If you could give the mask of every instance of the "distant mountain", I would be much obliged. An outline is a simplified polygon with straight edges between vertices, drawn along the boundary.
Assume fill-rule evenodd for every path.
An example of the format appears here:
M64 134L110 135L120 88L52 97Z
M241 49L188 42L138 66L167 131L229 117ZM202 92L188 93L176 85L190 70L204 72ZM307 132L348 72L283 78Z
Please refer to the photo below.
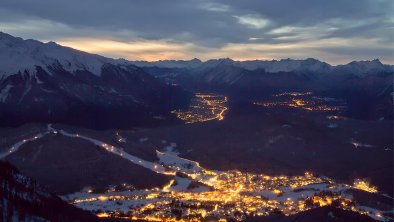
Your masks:
M203 84L226 85L232 85L238 82L243 76L251 72L235 65L233 63L229 63L225 61L223 61L213 66L209 64L203 68L197 69L199 70L194 70L192 74L188 76L184 75L185 79L192 78L195 83L205 85Z
M86 222L93 221L98 221L97 217L90 213L77 208L65 202L58 197L48 192L32 179L20 174L16 168L6 162L0 161L0 221L8 222L21 221L34 221L38 222L51 221L63 221L78 222L82 221Z
M189 74L177 75L174 80L186 88L193 90L202 90L206 89L218 91L224 93L241 95L239 93L248 93L251 95L264 93L271 94L280 91L305 91L313 89L317 87L313 84L318 75L312 73L308 74L301 72L290 72L280 71L273 73L268 72L264 69L249 70L238 66L232 63L222 63L211 68L198 69L192 70Z
M170 69L168 65L162 69L159 63L152 62L156 67L141 67L146 71L167 82L174 82L190 90L199 91L204 90L220 92L232 96L232 100L253 100L259 97L266 97L279 92L302 91L312 91L316 93L341 99L347 101L349 116L365 119L393 119L392 108L393 82L394 66L382 64L378 59L370 61L355 61L345 65L332 66L327 63L311 58L303 60L286 59L267 61L260 60L248 61L236 61L226 58L224 59L215 59L200 63L200 65L191 67L184 66L180 68L174 67Z
M371 61L354 61L349 63L345 65L340 65L333 67L332 73L336 73L347 74L351 74L359 76L364 76L370 74L390 73L394 72L394 66L390 65L385 65L381 63L378 59L375 59Z
M143 68L155 67L158 68L186 69L190 70L192 69L203 70L209 68L213 68L219 65L225 65L223 64L231 65L249 70L264 69L265 71L273 73L278 72L289 72L293 71L312 72L327 73L332 70L332 66L324 62L315 59L309 58L305 60L295 60L291 59L273 60L269 61L265 60L235 61L229 58L222 59L213 59L203 62L197 59L189 60L164 60L152 62L140 61L136 61L130 62Z
M224 58L222 59L213 59L203 62L197 59L189 60L162 60L153 62L139 61L133 61L132 63L143 68L150 67L173 69L203 70L209 68L213 68L219 65L225 64L246 69L251 71L259 69L264 70L269 73L288 72L308 73L319 74L329 74L339 72L343 74L363 75L375 73L388 73L393 72L394 66L382 64L377 58L371 61L354 61L344 65L333 66L325 62L323 62L313 58L308 58L304 60L300 59L263 60L256 60L236 61L229 58Z
M346 65L332 66L324 62L311 58L304 60L296 60L290 59L266 61L259 60L251 61L234 61L228 58L224 59L209 60L196 67L182 68L183 72L179 72L176 68L170 69L166 66L165 71L172 73L171 77L193 83L202 84L208 84L229 85L235 86L240 85L249 86L244 82L249 80L253 85L263 87L267 84L273 87L281 87L283 84L288 85L287 81L291 81L292 76L300 80L322 79L325 78L331 79L340 78L359 77L363 78L369 75L387 75L392 74L394 70L392 66L383 64L378 60L368 61L352 62ZM270 84L270 80L281 79L281 76L285 77L279 82L279 86ZM161 69L157 66L155 70L148 70L158 73ZM167 77L162 71L161 76Z
M159 115L166 115L174 108L187 104L190 95L178 87L164 84L134 65L123 59L116 60L58 45L54 42L44 43L34 40L25 40L0 32L0 125L14 125L32 121L56 121L77 124L92 127L100 127L125 126L132 124L141 124L152 121L152 116Z
M191 60L161 60L153 62L143 61L131 61L129 62L137 66L144 67L151 67L170 68L193 68L197 67L203 63L202 61L196 58L195 58Z
M264 61L257 60L253 61L247 61L241 62L243 61L236 62L237 65L246 69L250 70L263 69L267 72L273 73L282 72L293 72L293 71L309 73L324 74L329 73L332 67L328 64L312 58L309 58L305 60L284 59L280 60Z

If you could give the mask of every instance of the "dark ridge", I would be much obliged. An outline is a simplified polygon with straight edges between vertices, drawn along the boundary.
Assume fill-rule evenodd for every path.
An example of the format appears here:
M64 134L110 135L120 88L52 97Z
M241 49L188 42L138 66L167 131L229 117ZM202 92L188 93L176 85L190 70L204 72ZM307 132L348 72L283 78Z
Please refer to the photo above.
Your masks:
M77 208L65 202L58 197L48 192L39 185L36 181L21 174L19 172L14 166L7 162L0 161L0 198L1 221L7 222L16 220L19 221L42 221L46 220L53 221L62 221L83 222L98 221L98 218L90 213Z

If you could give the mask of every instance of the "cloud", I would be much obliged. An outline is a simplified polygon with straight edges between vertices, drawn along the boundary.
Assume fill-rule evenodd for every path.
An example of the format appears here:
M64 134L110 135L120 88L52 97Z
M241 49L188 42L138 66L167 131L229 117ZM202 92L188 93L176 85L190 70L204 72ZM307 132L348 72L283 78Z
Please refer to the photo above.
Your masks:
M191 59L197 57L206 60L213 58L220 58L229 57L236 60L273 59L289 58L304 59L311 57L310 55L321 60L327 61L333 64L346 63L352 61L353 54L358 54L358 60L364 60L374 58L378 58L383 55L388 57L392 56L392 50L381 45L378 39L351 38L353 39L336 38L311 40L306 40L300 44L298 42L290 43L256 43L252 42L246 43L230 43L214 50L212 48L200 46L190 43L175 42L162 40L142 40L127 42L121 42L103 39L81 38L71 40L60 40L59 43L63 45L94 53L101 54L115 58L125 58L131 60L142 60L153 61L167 59Z
M394 27L394 2L390 0L335 0L331 1L319 0L263 0L246 0L242 1L228 0L174 0L170 1L150 0L118 0L114 1L98 0L70 0L66 1L48 0L5 0L0 2L0 30L26 38L33 38L44 41L59 41L80 47L90 41L95 42L98 50L98 43L112 43L115 47L100 49L104 55L131 58L128 54L133 54L133 58L190 58L197 57L208 58L237 56L232 47L237 46L237 55L252 55L258 58L285 58L294 56L305 57L314 57L321 56L321 60L334 60L336 52L337 58L343 58L345 54L349 60L361 59L372 53L384 61L394 62L394 58L387 52L387 45L394 43L394 35L392 31ZM264 55L258 54L249 44L253 44L258 48L267 47L278 52L263 51ZM336 45L328 44L333 38L349 42L338 49ZM136 50L135 45L140 44L145 47L150 43L158 49ZM373 42L372 49L357 45L356 40L364 42ZM127 52L118 47L118 43L127 45L131 51ZM313 50L308 45L321 44ZM367 53L361 53L364 48ZM354 47L360 47L358 51ZM342 48L344 54L340 54Z
M72 47L83 51L87 51L93 53L100 54L115 58L125 58L131 60L142 60L153 61L174 58L179 59L188 58L188 52L193 50L194 45L189 43L178 43L161 40L162 41L154 40L138 40L126 42L121 42L107 39L89 38L77 38L73 39L61 39L57 42L62 45Z
M251 28L256 29L261 29L267 27L270 23L270 21L266 19L260 17L256 15L247 15L243 16L234 16L237 20L239 24L245 25Z
M226 12L230 11L230 6L228 5L218 3L210 2L202 2L202 4L200 6L201 8L209 11L220 12Z

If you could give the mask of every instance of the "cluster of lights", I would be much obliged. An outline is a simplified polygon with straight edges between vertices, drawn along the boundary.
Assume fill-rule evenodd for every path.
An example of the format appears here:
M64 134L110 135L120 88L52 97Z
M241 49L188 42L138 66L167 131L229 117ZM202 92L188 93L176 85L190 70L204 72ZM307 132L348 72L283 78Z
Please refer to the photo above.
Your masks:
M11 147L9 150L4 153L0 153L0 159L1 159L15 152L19 149L19 147L27 143L41 138L48 134L48 132L44 132L46 133L40 133L30 138L26 139L24 139L18 142L12 146Z
M197 93L194 99L192 99L190 107L187 111L175 110L171 112L175 114L180 119L188 123L203 122L212 120L216 119L220 121L224 119L224 114L228 108L226 104L228 100L226 96L219 95L213 94L207 94Z
M266 216L274 212L280 212L287 216L310 209L329 205L364 214L372 213L357 208L354 202L346 195L342 197L342 190L353 188L375 193L377 191L376 187L370 186L368 182L359 179L354 182L353 186L342 184L337 184L328 178L316 177L308 171L302 176L272 176L236 171L211 171L203 168L196 162L187 160L195 165L193 168L187 167L177 164L164 165L172 174L178 176L161 189L156 188L139 191L132 187L123 185L130 192L122 193L112 187L104 194L96 194L90 189L86 190L87 195L83 198L71 200L71 203L79 207L95 205L99 206L94 212L100 217L107 217L124 218L134 220L159 221L202 221L209 217L224 221L241 221L250 216ZM188 187L180 190L173 189L177 184L179 178L190 180ZM125 204L127 211L116 208L105 208L115 204ZM111 152L116 152L116 148L108 144L102 143L102 147ZM205 189L198 191L192 189L201 187ZM315 186L324 188L317 192ZM194 182L194 188L190 185Z
M356 179L353 185L355 189L363 190L367 192L373 193L377 193L378 191L377 187L370 185L370 183L368 181L359 179Z
M290 107L299 108L310 111L336 111L340 110L340 107L334 106L330 106L325 104L325 99L318 97L311 97L309 96L313 94L310 92L301 93L295 92L291 92L289 93L274 94L273 97L281 97L290 98L290 100L283 101L265 102L254 102L253 104L260 106L269 107L275 107L279 106L286 107Z
M85 190L82 197L70 199L71 203L83 208L93 209L92 206L101 206L93 211L100 217L111 217L135 220L158 221L199 221L204 220L208 217L215 218L220 221L240 221L250 216L265 216L275 212L280 212L286 215L290 215L313 208L325 206L332 206L383 219L389 218L383 211L359 208L345 191L351 189L357 189L372 193L378 193L377 187L371 185L368 181L360 179L355 180L353 185L339 184L325 177L316 177L308 171L302 176L272 176L236 171L211 171L203 168L196 162L177 157L178 163L161 165L157 163L148 163L152 165L151 169L158 173L177 176L161 189L157 188L142 190L136 190L133 186L126 184L110 188L104 193L97 193L91 188ZM129 154L109 144L93 140L94 142L106 150L121 156ZM22 144L40 138L49 133L47 132L21 141L14 145L11 150L15 150ZM191 181L187 188L175 189L180 178ZM61 134L74 137L90 139L80 134L70 134L60 129ZM144 159L130 159L143 166ZM118 205L126 205L122 209L109 207ZM54 133L58 133L48 125L49 130ZM180 160L190 164L178 164ZM165 155L159 151L158 155ZM191 168L185 165L194 165ZM200 187L205 189L195 189Z
M144 204L130 205L130 211L124 212L118 210L98 211L98 216L125 218L133 220L162 221L200 221L209 216L223 221L231 220L241 221L250 216L266 216L274 212L280 212L286 215L290 215L310 209L329 205L366 214L366 212L355 208L355 203L347 197L343 196L337 188L341 186L348 188L353 187L347 185L338 185L333 181L327 178L316 177L307 171L304 176L272 176L235 171L220 172L205 170L194 172L183 171L178 169L178 174L208 188L204 191L196 192L191 189L175 191L170 188L176 185L175 179L161 189L156 188L140 192L115 195L113 190L108 190L107 194L102 194L93 198L78 199L71 202L77 206L82 203L110 201L115 202L124 201L128 202L139 201ZM313 191L308 185L323 185L326 191L312 192L310 196L306 195L283 197L288 192L299 193L306 190ZM356 180L353 188L364 190L368 192L377 192L364 181Z
M162 221L202 221L209 217L224 221L240 221L251 216L265 216L275 212L280 212L286 215L290 215L313 208L329 205L376 217L386 217L379 211L371 212L358 208L349 196L341 192L352 188L376 193L377 189L364 180L357 179L353 185L337 184L333 181L324 177L316 177L307 171L304 176L272 176L236 171L213 171L202 168L199 163L178 157L174 157L178 159L172 163L154 163L132 157L130 161L143 165L158 173L176 176L172 181L161 189L157 188L142 190L137 190L132 186L125 184L111 188L106 192L101 194L94 192L91 188L86 190L82 197L69 199L71 203L79 207L91 209L100 217L126 218L133 220ZM119 148L103 142L91 140L106 150L121 156L129 156ZM178 180L183 179L191 181L188 186L181 189L176 189ZM63 131L59 131L64 135L86 139L90 138L77 134L70 134ZM157 151L159 157L167 154Z
M295 99L289 102L254 102L255 105L267 107L273 107L280 106L291 107L300 108L305 110L314 111L336 111L340 109L337 107L332 107L325 105L320 105L314 106L316 105L310 102L310 101L298 99Z
M290 96L294 97L305 96L312 95L312 92L286 92L284 93L276 94L272 95L275 97Z

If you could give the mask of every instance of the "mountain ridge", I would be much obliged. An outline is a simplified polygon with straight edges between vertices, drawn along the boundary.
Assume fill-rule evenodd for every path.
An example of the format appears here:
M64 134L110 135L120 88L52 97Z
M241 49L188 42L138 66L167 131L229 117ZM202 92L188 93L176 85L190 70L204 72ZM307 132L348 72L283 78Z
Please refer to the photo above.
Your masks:
M43 53L47 59L54 59L55 56L61 56L57 53L60 48L68 50L69 55L63 55L59 63L69 71L73 72L83 70L90 71L96 75L100 75L100 69L104 63L108 63L125 66L135 65L141 67L178 68L192 69L197 68L199 69L212 67L224 62L230 64L247 69L252 71L256 69L262 68L271 73L279 72L302 71L313 71L318 72L323 70L324 73L346 69L352 68L356 68L358 73L364 73L368 71L377 69L384 70L394 70L394 65L386 64L381 63L379 59L352 61L346 64L332 65L326 62L314 58L298 59L283 59L261 60L257 59L253 60L234 60L230 58L226 58L210 59L205 61L195 58L188 60L168 60L148 61L138 60L132 61L121 58L117 59L107 57L82 51L68 47L60 45L52 41L45 43L36 40L30 39L25 40L19 37L15 37L6 33L0 31L0 47L2 51L0 54L0 74L2 77L7 74L14 74L15 72L34 69L34 66L43 65L42 60L39 56ZM29 64L21 63L17 65L27 65L27 67L12 69L16 65L9 62L10 57L4 56L6 49L10 44L23 43L23 48L19 47L19 51L23 50L29 55L35 56L34 61L28 60ZM87 66L77 62L90 56L95 58L86 60ZM17 55L20 61L26 58L21 55L11 54L11 59ZM46 51L41 52L38 46L44 47ZM9 44L1 44L4 41ZM356 67L361 65L361 68Z
M188 102L190 94L179 87L163 83L140 68L122 59L115 60L98 55L84 52L59 45L53 42L45 43L34 40L25 40L0 32L0 125L17 125L29 122L60 122L84 125L88 127L97 127L101 125L105 127L134 124L142 124L154 121L151 117L160 115L169 116L171 110L177 107L181 107Z
M355 60L345 64L332 65L328 63L314 58L298 59L289 59L291 58L275 60L277 59L269 60L243 60L241 61L228 58L220 58L218 59L211 59L204 61L198 59L186 60L169 60L147 61L130 61L130 63L143 67L175 68L189 68L187 69L195 68L208 67L212 67L219 64L224 62L233 64L237 66L245 68L249 70L254 70L260 68L265 68L269 67L268 72L289 71L295 71L300 65L304 65L304 66L320 64L328 68L333 69L337 69L340 67L351 65L356 65L360 64L366 67L369 65L374 65L378 64L385 67L387 69L393 69L394 65L381 63L379 59L365 60ZM194 63L190 66L187 66L188 63ZM279 67L284 66L286 67Z
M99 221L97 217L86 211L77 208L65 202L55 195L47 191L34 180L22 174L13 166L7 162L0 161L0 215L1 221L81 221Z

